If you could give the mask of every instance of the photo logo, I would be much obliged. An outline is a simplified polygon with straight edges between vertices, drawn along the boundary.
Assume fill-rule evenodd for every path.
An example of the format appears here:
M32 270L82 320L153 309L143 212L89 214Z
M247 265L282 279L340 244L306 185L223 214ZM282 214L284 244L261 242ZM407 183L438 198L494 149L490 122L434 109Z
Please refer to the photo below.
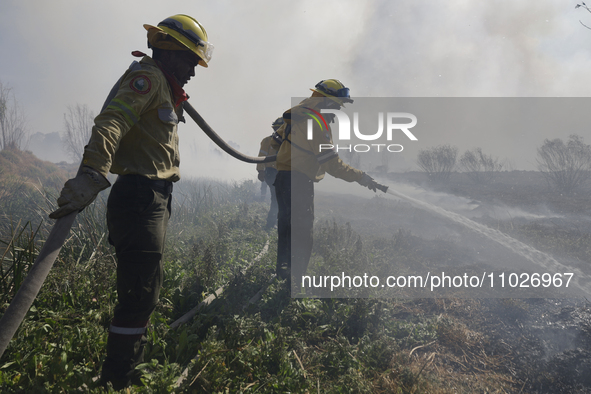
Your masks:
M312 112L305 112L305 114L310 116L314 119L321 129L321 131L328 130L328 124L323 116L317 111L313 109L308 107L303 107L306 109ZM312 134L311 119L309 119L308 122L308 130L307 137L309 141L313 138Z
M376 141L382 138L385 128L387 141L392 141L396 132L401 132L412 141L418 141L417 137L409 130L417 125L417 117L411 113L395 112L388 112L384 117L384 112L378 112L378 130L372 134L362 134L359 128L359 112L353 112L353 133L356 138L363 141ZM349 116L344 111L333 109L321 109L319 112L307 107L305 108L312 112L307 113L312 119L308 119L307 128L307 136L308 140L313 140L313 120L320 126L321 130L328 129L328 124L322 114L331 114L338 122L337 141L351 141L351 122ZM384 144L375 143L371 144L340 145L336 144L321 144L319 148L320 153L324 150L342 150L360 152L368 152L373 148L379 153L382 147L389 152L402 152L403 146L399 144ZM400 122L405 119L408 121Z

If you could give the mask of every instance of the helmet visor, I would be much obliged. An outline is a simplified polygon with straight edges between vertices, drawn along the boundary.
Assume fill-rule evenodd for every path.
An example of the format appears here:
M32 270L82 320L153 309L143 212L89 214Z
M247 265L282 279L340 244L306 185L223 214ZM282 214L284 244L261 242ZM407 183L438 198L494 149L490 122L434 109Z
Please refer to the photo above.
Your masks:
M322 92L337 98L343 99L344 102L353 102L350 98L350 92L349 88L345 87L341 88L337 90L328 86L322 81L316 84L315 88Z
M203 49L198 49L202 54L206 62L209 62L211 59L214 47L212 44L204 40L195 33L194 31L184 28L181 22L176 20L172 18L167 18L158 24L158 27L166 27L180 34L186 38L196 46L199 47L203 47Z
M205 61L208 62L210 61L213 53L214 48L213 44L210 43L206 41L201 40L199 44L197 44L204 47L202 51L203 55Z

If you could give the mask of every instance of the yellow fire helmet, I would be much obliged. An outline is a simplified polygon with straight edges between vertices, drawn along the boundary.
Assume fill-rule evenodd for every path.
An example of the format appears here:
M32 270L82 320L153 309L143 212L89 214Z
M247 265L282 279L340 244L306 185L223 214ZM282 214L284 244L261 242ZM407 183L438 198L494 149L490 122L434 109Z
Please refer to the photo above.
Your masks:
M211 59L212 53L214 48L212 44L208 42L208 37L205 28L195 19L187 15L182 14L178 14L165 19L159 23L157 27L147 24L142 25L148 32L148 38L149 44L153 47L172 50L187 49L196 54L200 59L199 64L204 67L208 67L208 63ZM171 40L167 40L167 34L183 46L179 47L178 45L171 44Z
M319 93L327 97L332 99L342 106L346 103L352 103L353 101L350 96L349 88L345 87L343 83L336 79L326 79L328 80L323 80L316 84L314 89L309 89Z

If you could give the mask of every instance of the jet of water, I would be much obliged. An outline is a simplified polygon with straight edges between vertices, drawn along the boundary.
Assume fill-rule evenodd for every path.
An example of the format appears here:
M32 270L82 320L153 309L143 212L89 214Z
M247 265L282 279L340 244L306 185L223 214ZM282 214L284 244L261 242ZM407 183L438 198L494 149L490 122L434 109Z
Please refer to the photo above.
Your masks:
M483 235L489 239L502 245L517 254L525 258L536 265L542 267L549 272L555 272L559 273L572 272L574 281L579 288L587 293L591 292L591 277L585 274L578 269L572 267L568 267L560 263L551 256L519 241L499 231L476 222L466 217L431 204L406 195L395 190L390 186L385 193L405 200L420 208L439 215ZM587 283L580 283L584 278Z

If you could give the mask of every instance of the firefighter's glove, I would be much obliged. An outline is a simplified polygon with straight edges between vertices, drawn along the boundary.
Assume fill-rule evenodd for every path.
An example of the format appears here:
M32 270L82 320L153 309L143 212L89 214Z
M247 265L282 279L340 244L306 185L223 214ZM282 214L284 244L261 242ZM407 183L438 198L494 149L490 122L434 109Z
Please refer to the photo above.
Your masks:
M376 182L372 177L365 173L364 172L361 179L357 181L360 185L364 186L375 192L379 189L380 190L384 192L388 191L387 190L387 186L382 185Z
M65 184L57 201L59 208L48 216L53 219L57 219L67 215L73 212L78 212L82 210L91 203L92 203L100 191L105 189L111 185L109 181L101 174L92 168L84 166L75 178L68 180Z

